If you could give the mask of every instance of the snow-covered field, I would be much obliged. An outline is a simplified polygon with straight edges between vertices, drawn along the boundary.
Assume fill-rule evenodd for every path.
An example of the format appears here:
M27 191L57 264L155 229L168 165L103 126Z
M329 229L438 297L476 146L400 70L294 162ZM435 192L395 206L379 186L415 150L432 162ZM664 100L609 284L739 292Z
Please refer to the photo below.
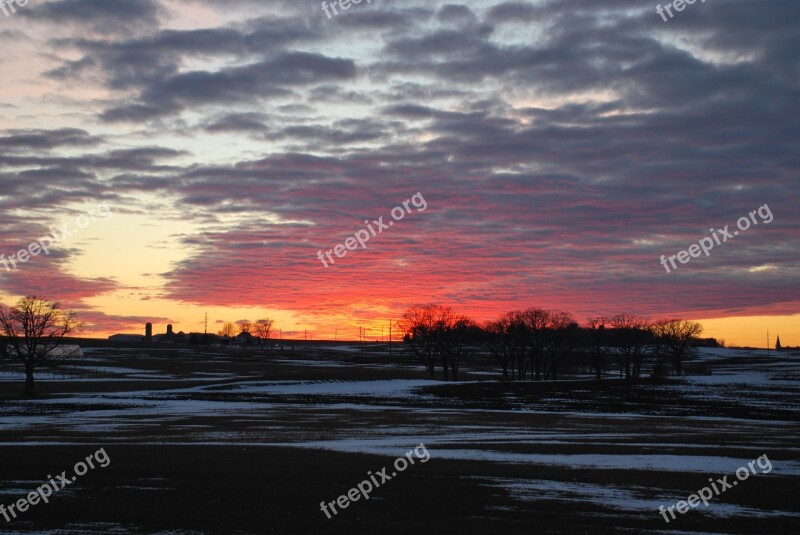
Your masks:
M541 501L603 505L607 514L657 515L657 508L686 498L687 493L674 491L676 481L690 476L693 482L726 475L761 455L768 455L774 469L768 474L758 474L755 479L797 484L800 468L800 355L773 357L742 350L722 349L702 350L693 364L704 364L712 373L675 381L629 386L611 378L601 382L569 380L543 385L500 382L490 370L466 367L464 380L445 384L431 380L412 362L352 361L358 349L340 346L307 358L300 354L259 357L233 364L225 353L200 356L185 352L163 355L112 350L87 350L85 360L41 378L48 394L38 399L6 399L0 406L0 445L97 444L142 444L278 446L397 457L418 443L425 443L433 458L464 461L464 474L507 496L508 508L525 508ZM693 514L715 519L758 516L800 523L800 504L790 508L743 502L732 492ZM471 475L470 462L504 466L529 466L563 471L563 476L540 479ZM0 497L20 486L6 481ZM616 474L635 474L637 484ZM605 483L597 483L598 471L607 474ZM19 377L6 371L0 382Z

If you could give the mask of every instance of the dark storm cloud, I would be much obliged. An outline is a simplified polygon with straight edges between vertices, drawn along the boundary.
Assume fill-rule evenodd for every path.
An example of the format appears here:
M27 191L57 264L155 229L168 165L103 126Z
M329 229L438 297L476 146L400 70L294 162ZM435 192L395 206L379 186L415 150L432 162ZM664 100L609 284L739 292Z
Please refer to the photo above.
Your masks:
M14 151L52 149L57 147L78 146L90 146L100 144L103 140L98 136L90 135L86 130L71 128L64 128L52 130L33 129L27 130L15 129L7 130L0 135L0 149Z
M221 104L244 102L255 102L268 97L291 95L290 88L334 80L345 81L355 76L355 65L351 60L327 57L319 54L295 52L286 53L252 64L224 69L215 72L205 71L194 71L152 80L143 88L140 99L148 104L134 103L106 110L100 117L105 121L136 121L137 117L153 118L175 111L198 105Z
M105 122L133 122L146 121L179 113L188 106L200 103L224 103L231 99L238 101L253 101L271 96L292 94L288 87L332 80L339 81L354 76L355 66L349 59L330 58L322 54L284 50L289 45L320 40L323 36L315 24L298 18L261 17L237 27L184 30L157 30L151 34L128 39L123 37L102 39L62 38L52 41L55 47L76 50L85 54L82 58L67 60L44 74L51 79L62 81L81 80L85 82L100 79L110 89L135 93L134 97L124 99L124 103L105 109L99 116ZM236 61L239 65L213 70L184 71L180 66L194 58L226 58Z
M468 6L461 4L447 4L440 8L436 15L437 20L443 24L453 24L458 26L467 28L476 26L478 22L478 18L472 10Z
M208 121L203 127L210 132L263 132L268 130L268 120L265 114L250 112L232 113Z
M99 115L99 119L104 122L114 123L115 122L127 122L136 123L166 116L181 111L182 108L175 102L169 102L158 105L128 104L107 109Z
M125 69L138 68L152 64L174 63L184 58L253 55L283 48L293 43L312 42L324 37L316 26L304 20L269 17L252 20L245 26L181 30L157 29L151 34L128 39L110 37L106 39L61 38L54 41L54 45L74 47L93 56L99 56L103 62L103 67L113 74L115 66L123 73Z
M535 7L532 4L524 2L504 2L494 6L488 11L487 20L494 23L524 23L531 22L540 18L544 15L544 9Z
M342 145L372 141L385 140L391 128L399 128L401 123L389 124L383 121L364 119L348 119L334 122L331 126L316 125L300 126L291 126L263 134L264 139L295 139L308 142L310 148L335 147L341 147Z
M338 86L330 84L321 84L308 91L308 101L317 103L321 102L344 103L360 102L366 104L373 104L375 101L374 95L370 93L361 91L348 91Z
M58 212L58 206L67 202L98 201L114 194L101 178L114 171L168 173L176 169L162 162L186 155L185 152L168 148L143 146L126 149L113 149L102 152L66 156L58 153L58 149L66 146L71 148L104 144L103 138L89 136L81 130L66 129L51 131L0 131L0 147L6 146L16 149L0 152L0 182L4 197L0 199L0 212L23 207L27 210L39 209ZM26 216L14 216L20 221L24 221ZM11 235L19 235L18 229L14 229Z
M158 165L158 161L186 155L186 152L167 148L143 146L129 149L116 149L101 153L66 157L49 153L30 153L23 155L6 155L0 154L0 169L7 168L39 168L21 172L31 173L48 168L59 168L59 172L71 172L68 170L111 169L140 170L145 171L166 170L170 167ZM0 146L2 146L2 137L0 137ZM47 133L43 132L43 136L47 137ZM83 176L90 176L84 172Z
M94 32L112 34L120 32L125 33L134 27L140 28L152 27L158 23L158 15L161 10L160 3L156 0L60 0L43 3L33 2L28 9L21 10L21 15L34 21L45 21L61 25L68 24L89 28Z
M378 31L382 30L405 31L414 26L431 18L435 14L431 10L420 8L403 9L393 5L393 10L362 10L349 14L336 22L346 29L369 30Z

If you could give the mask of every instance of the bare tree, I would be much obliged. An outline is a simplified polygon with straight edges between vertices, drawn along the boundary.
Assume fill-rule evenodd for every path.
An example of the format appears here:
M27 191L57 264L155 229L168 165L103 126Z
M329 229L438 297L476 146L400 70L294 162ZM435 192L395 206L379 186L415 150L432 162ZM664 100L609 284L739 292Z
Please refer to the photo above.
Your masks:
M452 366L451 360L456 357L460 358L460 353L455 353L451 345L453 339L452 330L461 318L455 316L451 308L434 304L414 305L405 312L399 323L399 327L404 334L404 340L411 348L415 355L426 368L431 378L435 376L436 361L440 359L444 380L448 380L450 370ZM456 364L455 370L457 374L458 365Z
M586 329L588 346L591 363L598 380L602 378L603 372L606 366L606 359L611 350L609 342L609 337L605 325L608 321L608 318L602 317L596 317L587 319Z
M485 330L485 344L494 358L500 362L503 367L504 377L508 377L508 367L511 366L511 376L515 379L525 379L530 369L531 379L538 380L556 377L566 356L571 355L575 346L578 342L580 330L571 313L560 311L552 311L536 308L529 308L525 310L508 312L498 320L487 324Z
M518 314L522 322L521 329L527 339L527 345L529 352L532 378L538 381L541 379L545 357L546 346L548 339L548 329L551 316L550 312L546 310L537 308L530 308Z
M34 374L36 369L45 365L55 365L58 361L70 356L68 352L58 351L66 335L83 327L74 311L62 311L59 304L34 296L28 296L20 299L14 307L0 306L0 327L6 339L3 343L2 357L22 362L25 372L25 395L34 395Z
M268 340L271 333L274 322L273 320L268 318L263 318L265 319L260 319L255 322L254 327L256 335L261 341L262 345L267 338Z
M523 311L512 311L504 314L496 321L487 323L485 327L485 344L490 353L502 365L504 377L509 377L509 366L511 379L524 379L528 369L528 332Z
M525 320L525 316L523 311L512 311L505 316L509 319L508 334L511 340L512 351L515 357L513 361L516 361L516 378L521 380L525 379L530 363L528 359L529 347L529 329Z
M456 380L459 372L461 361L470 354L473 349L478 345L481 334L481 329L477 324L465 316L454 317L450 324L445 326L442 351L447 356L445 360L449 362L452 379Z
M509 312L502 316L500 321L502 322L511 353L512 371L512 378L521 380L525 378L529 365L528 355L529 339L529 330L526 321L524 311L519 310Z
M488 322L484 325L484 334L483 343L489 353L500 365L504 379L509 379L509 368L511 368L512 380L514 377L514 355L512 340L509 335L510 327L510 322L507 315L496 321Z
M573 353L575 346L578 342L578 325L571 313L562 311L548 311L548 320L546 330L547 337L546 341L543 366L545 379L555 379L564 360Z
M222 325L224 326L217 332L221 336L226 338L230 338L234 336L236 331L236 328L233 322L227 322Z
M635 315L622 313L609 319L614 330L613 334L614 344L621 356L621 375L623 371L626 379L639 378L645 354L652 339L650 332L651 323L648 319Z
M250 333L252 328L252 323L248 320L240 320L236 322L238 324L239 328L239 333Z
M683 362L686 357L691 354L692 349L703 329L701 323L677 319L672 319L668 320L661 320L653 325L652 330L661 346L671 361L675 369L677 375L683 375Z

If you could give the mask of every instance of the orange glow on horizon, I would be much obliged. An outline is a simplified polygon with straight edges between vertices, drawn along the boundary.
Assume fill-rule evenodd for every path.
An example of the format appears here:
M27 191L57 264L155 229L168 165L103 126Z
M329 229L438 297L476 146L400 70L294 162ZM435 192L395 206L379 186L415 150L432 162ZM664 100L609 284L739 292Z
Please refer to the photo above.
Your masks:
M275 320L273 339L277 339L282 331L282 339L303 340L307 332L308 340L358 341L360 329L364 329L363 341L388 341L391 320L394 341L399 341L397 325L403 311L382 314L380 319L366 319L320 316L304 318L302 312L283 311L271 312L263 310L219 307L204 307L160 301L156 308L159 314L171 318L174 332L203 332L203 323L205 311L209 314L208 332L216 333L223 322L247 319L253 322L262 317L269 317ZM712 337L730 346L767 347L767 330L770 337L769 347L774 349L776 337L780 335L782 346L800 346L800 314L771 316L761 315L698 319L691 318L704 326L703 338ZM144 334L144 323L129 322L124 328L114 330L91 328L80 336L88 338L105 338L116 333ZM160 334L166 331L167 321L160 322L154 321L154 334ZM479 323L492 319L500 314L481 316L466 314ZM107 313L124 315L123 310L116 310L112 302L106 300ZM137 307L136 314L146 315L149 306Z

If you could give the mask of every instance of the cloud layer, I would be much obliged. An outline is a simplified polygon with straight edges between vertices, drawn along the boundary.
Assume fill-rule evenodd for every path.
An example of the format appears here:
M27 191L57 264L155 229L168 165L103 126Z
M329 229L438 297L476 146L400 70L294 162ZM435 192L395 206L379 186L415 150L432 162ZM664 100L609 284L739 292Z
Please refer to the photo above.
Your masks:
M108 201L116 211L181 222L193 230L175 233L180 259L161 275L160 297L189 304L290 310L323 326L341 317L393 316L415 302L439 301L486 319L506 309L532 305L568 309L578 316L625 311L650 315L708 316L795 313L800 299L798 180L800 145L800 35L796 30L800 7L794 0L697 3L665 24L649 3L614 0L563 0L548 2L364 2L328 20L317 1L234 2L193 0L104 2L59 0L29 5L1 23L0 32L13 39L0 94L0 246L10 255L75 204ZM84 248L50 256L23 273L0 273L0 289L9 296L40 290L75 303L122 289L130 283L110 273L93 278L77 277L68 264ZM758 226L668 275L658 257L673 254L764 204L771 208L775 221ZM315 256L318 249L327 250L420 191L429 209L413 214L326 270Z

